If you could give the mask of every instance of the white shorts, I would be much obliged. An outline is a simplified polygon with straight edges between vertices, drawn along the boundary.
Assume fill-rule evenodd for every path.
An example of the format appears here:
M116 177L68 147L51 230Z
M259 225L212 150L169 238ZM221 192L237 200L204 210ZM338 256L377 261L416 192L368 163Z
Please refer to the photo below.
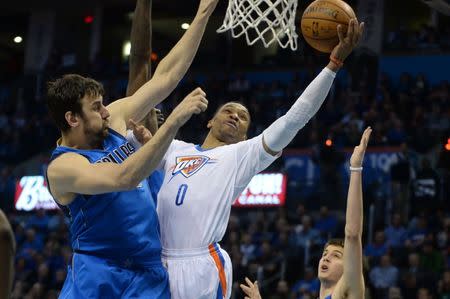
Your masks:
M205 248L184 250L174 250L162 249L162 258L163 264L167 269L169 276L171 298L176 299L227 299L231 297L232 281L232 268L231 261L227 253L216 243Z

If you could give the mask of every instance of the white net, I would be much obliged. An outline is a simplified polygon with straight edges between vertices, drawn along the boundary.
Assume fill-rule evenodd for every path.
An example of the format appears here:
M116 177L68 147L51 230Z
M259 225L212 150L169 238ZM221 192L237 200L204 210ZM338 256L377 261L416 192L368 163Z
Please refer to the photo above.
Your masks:
M261 40L266 48L277 41L281 47L286 48L289 46L292 50L297 50L297 37L295 19L297 4L297 0L229 0L229 2L224 22L217 32L220 33L230 30L233 38L237 38L245 34L246 40L248 45L252 45L258 41Z

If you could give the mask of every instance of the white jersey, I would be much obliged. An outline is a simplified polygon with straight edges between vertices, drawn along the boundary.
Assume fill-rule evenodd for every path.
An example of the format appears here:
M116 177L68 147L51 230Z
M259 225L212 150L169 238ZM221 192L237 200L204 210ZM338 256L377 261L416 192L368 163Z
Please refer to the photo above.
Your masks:
M176 140L172 142L161 163L161 167L164 172L164 180L158 195L157 211L160 224L162 245L164 249L187 249L204 248L211 244L221 241L225 233L229 218L232 204L250 182L252 177L269 166L279 156L272 156L263 149L262 134L254 138L235 144L222 146L208 150L204 150L199 146Z

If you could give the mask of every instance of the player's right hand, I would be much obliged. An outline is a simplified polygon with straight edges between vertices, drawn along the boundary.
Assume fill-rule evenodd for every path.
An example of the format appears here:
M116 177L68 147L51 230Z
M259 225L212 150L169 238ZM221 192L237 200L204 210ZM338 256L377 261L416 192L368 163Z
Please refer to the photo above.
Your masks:
M357 19L350 19L347 31L345 34L342 25L338 25L337 29L339 40L339 44L332 50L331 56L336 58L341 61L344 61L358 44L364 31L364 22L359 23Z
M183 99L183 100L172 112L168 118L166 122L174 121L176 125L180 127L186 123L190 119L193 114L198 114L205 111L208 105L208 101L206 98L206 93L200 88L196 88L196 89Z

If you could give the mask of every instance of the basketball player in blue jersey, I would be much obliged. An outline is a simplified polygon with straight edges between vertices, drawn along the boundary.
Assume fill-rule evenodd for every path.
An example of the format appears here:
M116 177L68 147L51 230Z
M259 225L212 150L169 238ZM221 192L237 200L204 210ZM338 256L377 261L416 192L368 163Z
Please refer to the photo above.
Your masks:
M71 241L74 252L71 265L60 298L170 298L167 274L161 263L161 249L156 212L147 184L143 182L160 161L177 131L193 114L203 112L207 106L206 94L199 88L187 96L174 110L165 123L145 146L138 152L124 137L128 120L133 119L140 121L160 102L167 97L185 74L195 55L208 20L216 5L218 0L201 0L197 14L188 30L174 48L160 63L153 78L127 99L119 100L106 107L102 103L103 87L97 81L77 75L66 75L49 84L47 99L49 112L62 134L47 170L48 187L54 198L70 218Z
M321 283L319 299L364 299L365 287L363 275L362 254L363 207L362 182L362 165L365 153L372 129L369 127L364 132L360 144L356 146L350 160L350 181L347 202L345 233L345 240L333 239L326 244L318 268L318 277ZM253 283L246 277L246 285L241 285L241 289L246 293L248 299L261 299L259 292L257 283Z

